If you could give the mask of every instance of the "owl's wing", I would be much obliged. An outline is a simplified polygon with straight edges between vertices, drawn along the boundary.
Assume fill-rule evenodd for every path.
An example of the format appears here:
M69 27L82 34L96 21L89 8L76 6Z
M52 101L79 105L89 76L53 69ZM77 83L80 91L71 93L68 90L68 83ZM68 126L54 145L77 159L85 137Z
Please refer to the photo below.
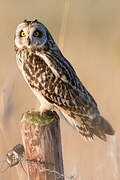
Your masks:
M75 71L72 66L69 62L62 54L59 50L59 52L55 51L49 52L51 53L47 52L46 54L47 58L51 61L51 64L54 69L53 73L55 73L55 77L58 79L57 83L59 84L58 91L60 88L62 93L63 90L63 96L60 97L62 98L71 100L71 104L70 102L71 106L73 101L75 103L75 105L84 109L83 113L85 116L88 110L92 111L92 110L94 111L89 114L94 114L94 112L99 114L99 109L98 111L97 105L94 99L83 85L82 83L77 76ZM68 94L65 95L66 91ZM55 71L58 73L57 75L55 72ZM58 93L58 97L60 94L60 93ZM61 85L61 88L60 87Z
M63 56L59 50L59 52L55 51L48 51L42 55L38 53L39 56L44 59L44 60L51 72L51 76L55 78L49 78L49 80L47 83L47 87L46 87L41 91L43 96L51 103L54 103L62 112L69 122L71 124L78 130L81 135L88 139L93 137L95 135L104 140L106 140L106 135L104 134L110 134L110 135L114 134L114 131L111 126L100 114L95 101L91 95L90 95L77 76L74 70L71 65Z

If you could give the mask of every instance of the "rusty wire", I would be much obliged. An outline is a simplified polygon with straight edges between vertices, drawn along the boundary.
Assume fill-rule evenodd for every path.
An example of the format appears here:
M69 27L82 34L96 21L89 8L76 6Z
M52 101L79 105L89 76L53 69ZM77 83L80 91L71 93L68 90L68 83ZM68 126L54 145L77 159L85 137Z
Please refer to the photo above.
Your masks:
M31 160L25 158L25 153L24 146L22 144L18 144L13 147L13 148L8 151L6 155L5 160L0 161L1 165L0 170L1 172L5 172L7 169L15 166L20 163L24 171L25 171L24 166L23 168L22 161L23 161L29 166L37 166L40 170L41 171L45 172L52 173L56 174L57 178L57 179L64 178L71 180L75 180L75 177L73 176L67 176L63 174L62 174L57 171L56 170L43 167L42 166L47 164L48 166L49 164L53 165L53 163L41 161ZM7 163L7 167L5 168L3 168L4 163Z

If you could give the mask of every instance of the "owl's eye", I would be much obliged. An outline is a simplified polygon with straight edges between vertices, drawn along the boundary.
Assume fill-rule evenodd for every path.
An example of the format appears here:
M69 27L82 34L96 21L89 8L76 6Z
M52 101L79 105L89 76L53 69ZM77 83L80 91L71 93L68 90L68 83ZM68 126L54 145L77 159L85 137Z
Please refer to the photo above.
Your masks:
M25 37L26 35L24 31L21 31L20 33L20 37Z
M41 35L40 31L36 30L33 34L34 37L40 37Z

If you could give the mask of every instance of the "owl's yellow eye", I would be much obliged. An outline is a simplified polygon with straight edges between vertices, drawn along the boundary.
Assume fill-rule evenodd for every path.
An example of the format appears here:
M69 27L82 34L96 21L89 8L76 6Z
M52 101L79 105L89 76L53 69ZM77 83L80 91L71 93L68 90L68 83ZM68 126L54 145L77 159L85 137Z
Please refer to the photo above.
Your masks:
M24 31L21 31L20 34L21 37L25 37L26 35Z
M40 36L40 32L38 30L34 32L33 35L35 37L39 37Z

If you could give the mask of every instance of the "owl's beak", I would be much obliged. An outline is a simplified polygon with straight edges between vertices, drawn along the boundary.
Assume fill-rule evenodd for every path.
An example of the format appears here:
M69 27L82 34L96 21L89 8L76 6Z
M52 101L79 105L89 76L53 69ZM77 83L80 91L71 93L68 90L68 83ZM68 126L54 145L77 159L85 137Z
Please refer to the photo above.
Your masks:
M28 36L27 40L28 48L31 44L31 41L29 37Z

